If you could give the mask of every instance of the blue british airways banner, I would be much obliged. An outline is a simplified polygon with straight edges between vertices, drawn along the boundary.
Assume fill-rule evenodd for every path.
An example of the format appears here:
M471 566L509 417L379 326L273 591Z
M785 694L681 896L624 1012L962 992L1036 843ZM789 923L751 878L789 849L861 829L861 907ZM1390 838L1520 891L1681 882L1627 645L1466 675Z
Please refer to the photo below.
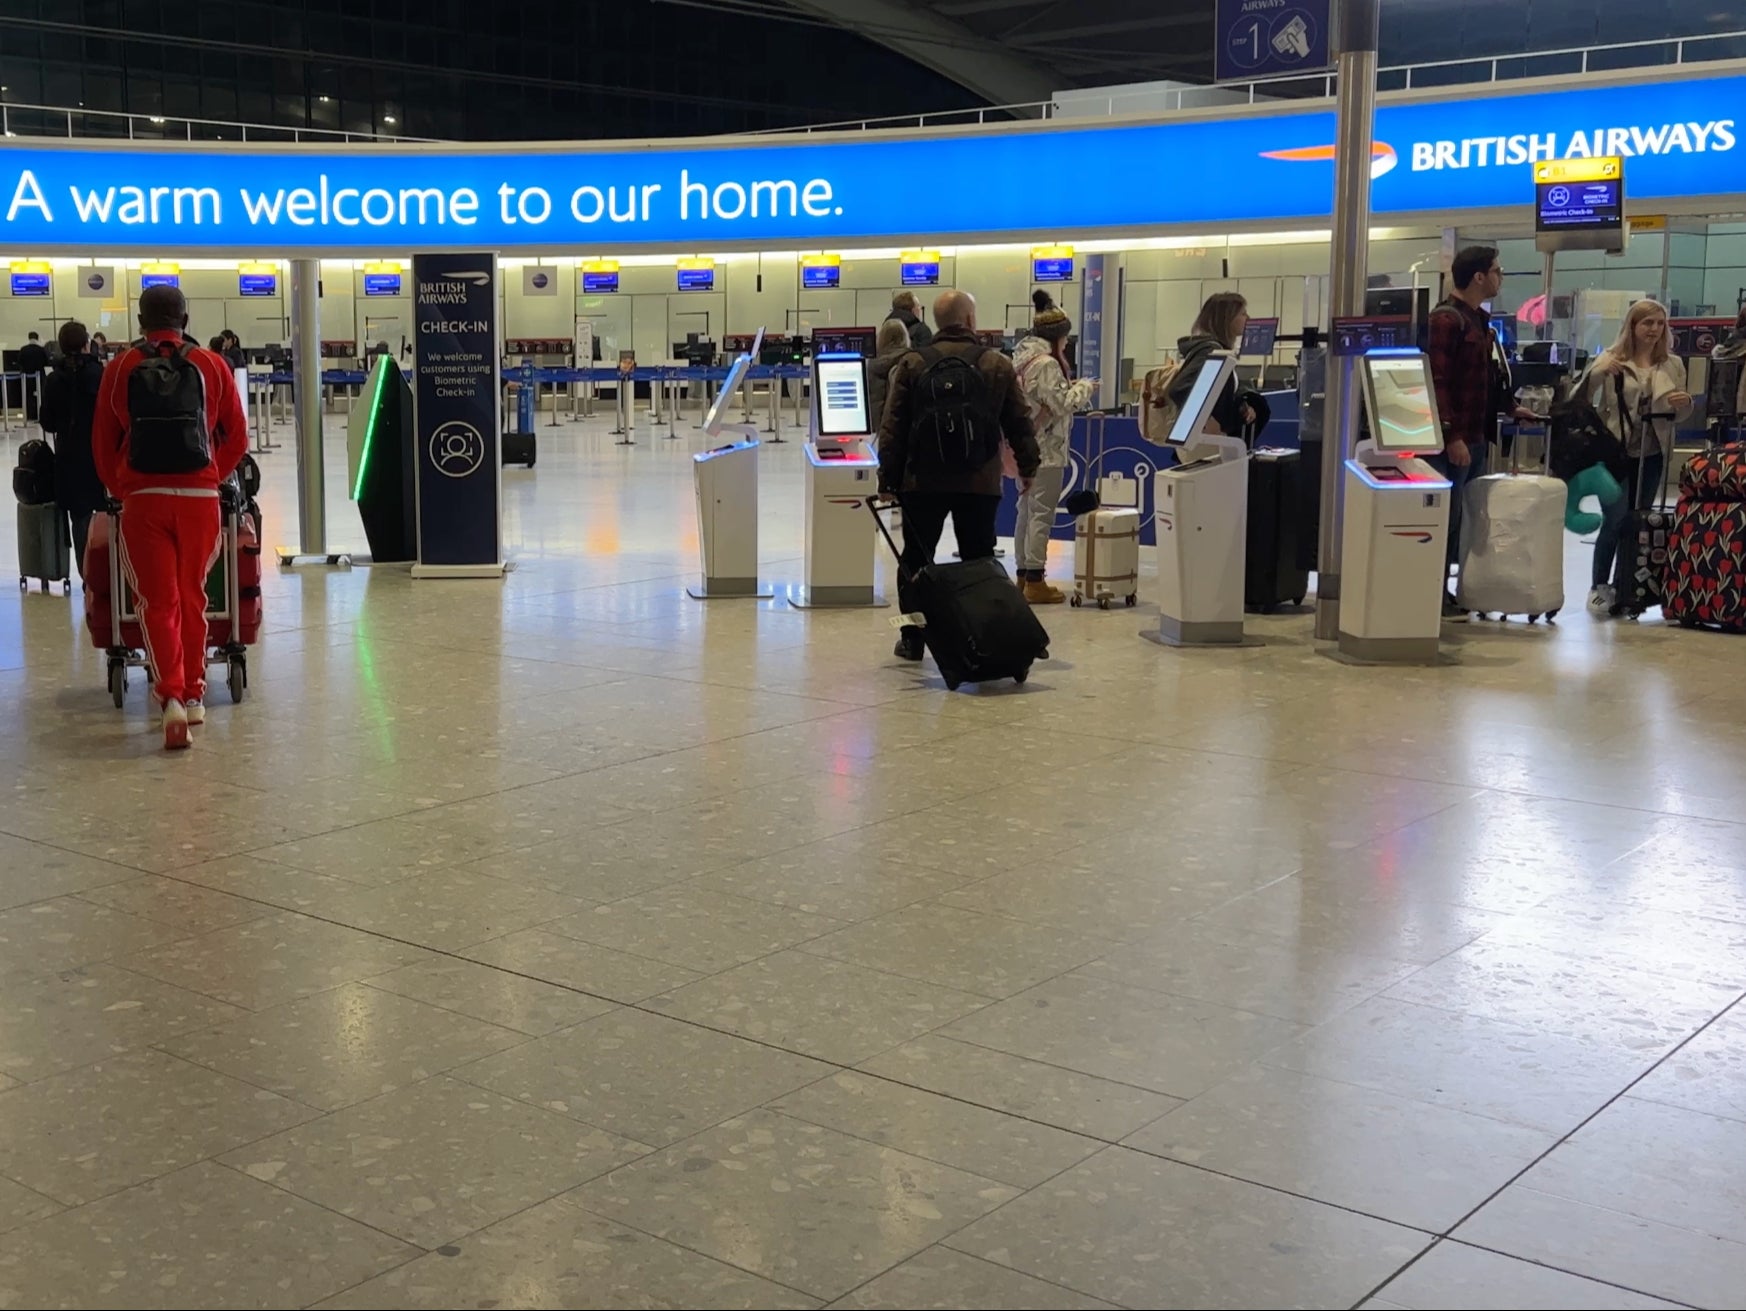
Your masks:
M711 249L833 245L856 239L1086 237L1291 221L1324 223L1332 205L1335 116L1324 104L1310 110L1268 107L1155 121L1116 120L950 130L934 136L893 133L598 145L232 147L8 141L0 149L0 246L22 254L258 252L345 255L397 250ZM1373 214L1383 219L1430 215L1446 221L1469 211L1531 205L1533 160L1607 154L1626 156L1627 193L1639 203L1746 193L1746 167L1732 106L1746 103L1746 76L1734 65L1711 75L1486 94L1459 87L1434 100L1396 100L1378 108L1371 165ZM1097 184L1038 188L1039 175L1100 179ZM973 180L973 185L928 185L930 179Z

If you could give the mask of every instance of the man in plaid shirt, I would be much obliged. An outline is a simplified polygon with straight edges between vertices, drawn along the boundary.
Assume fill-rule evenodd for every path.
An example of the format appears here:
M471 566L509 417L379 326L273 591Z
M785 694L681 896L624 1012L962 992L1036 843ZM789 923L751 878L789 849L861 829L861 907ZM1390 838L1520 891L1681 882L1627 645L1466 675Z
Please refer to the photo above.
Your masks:
M1444 453L1430 460L1453 484L1446 560L1453 566L1458 556L1464 488L1485 469L1488 442L1495 436L1498 414L1507 412L1520 421L1533 421L1536 417L1506 394L1496 365L1497 343L1485 305L1500 293L1503 276L1496 247L1472 246L1458 252L1451 265L1452 292L1429 316L1427 350L1444 438ZM1445 596L1444 617L1466 617L1450 594Z

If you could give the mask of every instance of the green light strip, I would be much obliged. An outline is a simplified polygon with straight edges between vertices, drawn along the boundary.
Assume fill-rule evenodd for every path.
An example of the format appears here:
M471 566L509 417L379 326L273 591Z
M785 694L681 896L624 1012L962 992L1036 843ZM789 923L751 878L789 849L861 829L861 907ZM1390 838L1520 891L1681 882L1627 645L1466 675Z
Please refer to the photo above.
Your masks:
M380 417L383 386L385 382L387 368L395 367L395 362L385 354L378 357L374 390L370 404L370 414L359 464L359 470L350 498L355 502L359 500L366 475L368 471L376 425Z

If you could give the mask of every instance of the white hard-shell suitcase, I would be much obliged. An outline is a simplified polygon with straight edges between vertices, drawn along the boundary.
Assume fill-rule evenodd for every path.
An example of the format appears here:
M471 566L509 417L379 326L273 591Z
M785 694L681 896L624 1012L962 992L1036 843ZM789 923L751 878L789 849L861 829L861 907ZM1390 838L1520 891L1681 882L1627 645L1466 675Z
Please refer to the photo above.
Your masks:
M1131 508L1100 509L1079 517L1076 523L1074 568L1076 589L1069 600L1076 607L1090 601L1105 609L1118 600L1130 607L1136 605L1139 556L1140 512Z
M1478 615L1524 615L1531 621L1555 618L1565 602L1563 557L1567 487L1560 479L1540 475L1490 474L1472 481L1465 491L1460 529L1457 605Z

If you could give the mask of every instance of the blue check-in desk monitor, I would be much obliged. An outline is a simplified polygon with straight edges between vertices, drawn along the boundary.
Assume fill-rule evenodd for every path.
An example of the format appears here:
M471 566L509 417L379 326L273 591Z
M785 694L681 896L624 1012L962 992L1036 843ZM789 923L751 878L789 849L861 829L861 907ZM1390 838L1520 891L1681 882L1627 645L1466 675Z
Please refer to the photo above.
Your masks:
M810 429L806 449L804 585L791 599L800 608L880 605L884 602L875 589L875 529L865 502L877 489L878 459L869 417L866 359L858 353L817 353L812 360Z
M1373 350L1358 359L1367 433L1346 465L1338 645L1341 656L1365 662L1432 663L1438 659L1443 597L1447 583L1446 548L1450 514L1451 483L1424 458L1443 452L1442 431L1428 359L1418 350Z
M1224 434L1213 419L1213 408L1235 373L1236 355L1217 352L1201 368L1166 440L1178 462L1154 475L1159 575L1160 624L1154 640L1171 646L1234 645L1244 642L1245 563L1248 502L1248 452L1240 434Z

